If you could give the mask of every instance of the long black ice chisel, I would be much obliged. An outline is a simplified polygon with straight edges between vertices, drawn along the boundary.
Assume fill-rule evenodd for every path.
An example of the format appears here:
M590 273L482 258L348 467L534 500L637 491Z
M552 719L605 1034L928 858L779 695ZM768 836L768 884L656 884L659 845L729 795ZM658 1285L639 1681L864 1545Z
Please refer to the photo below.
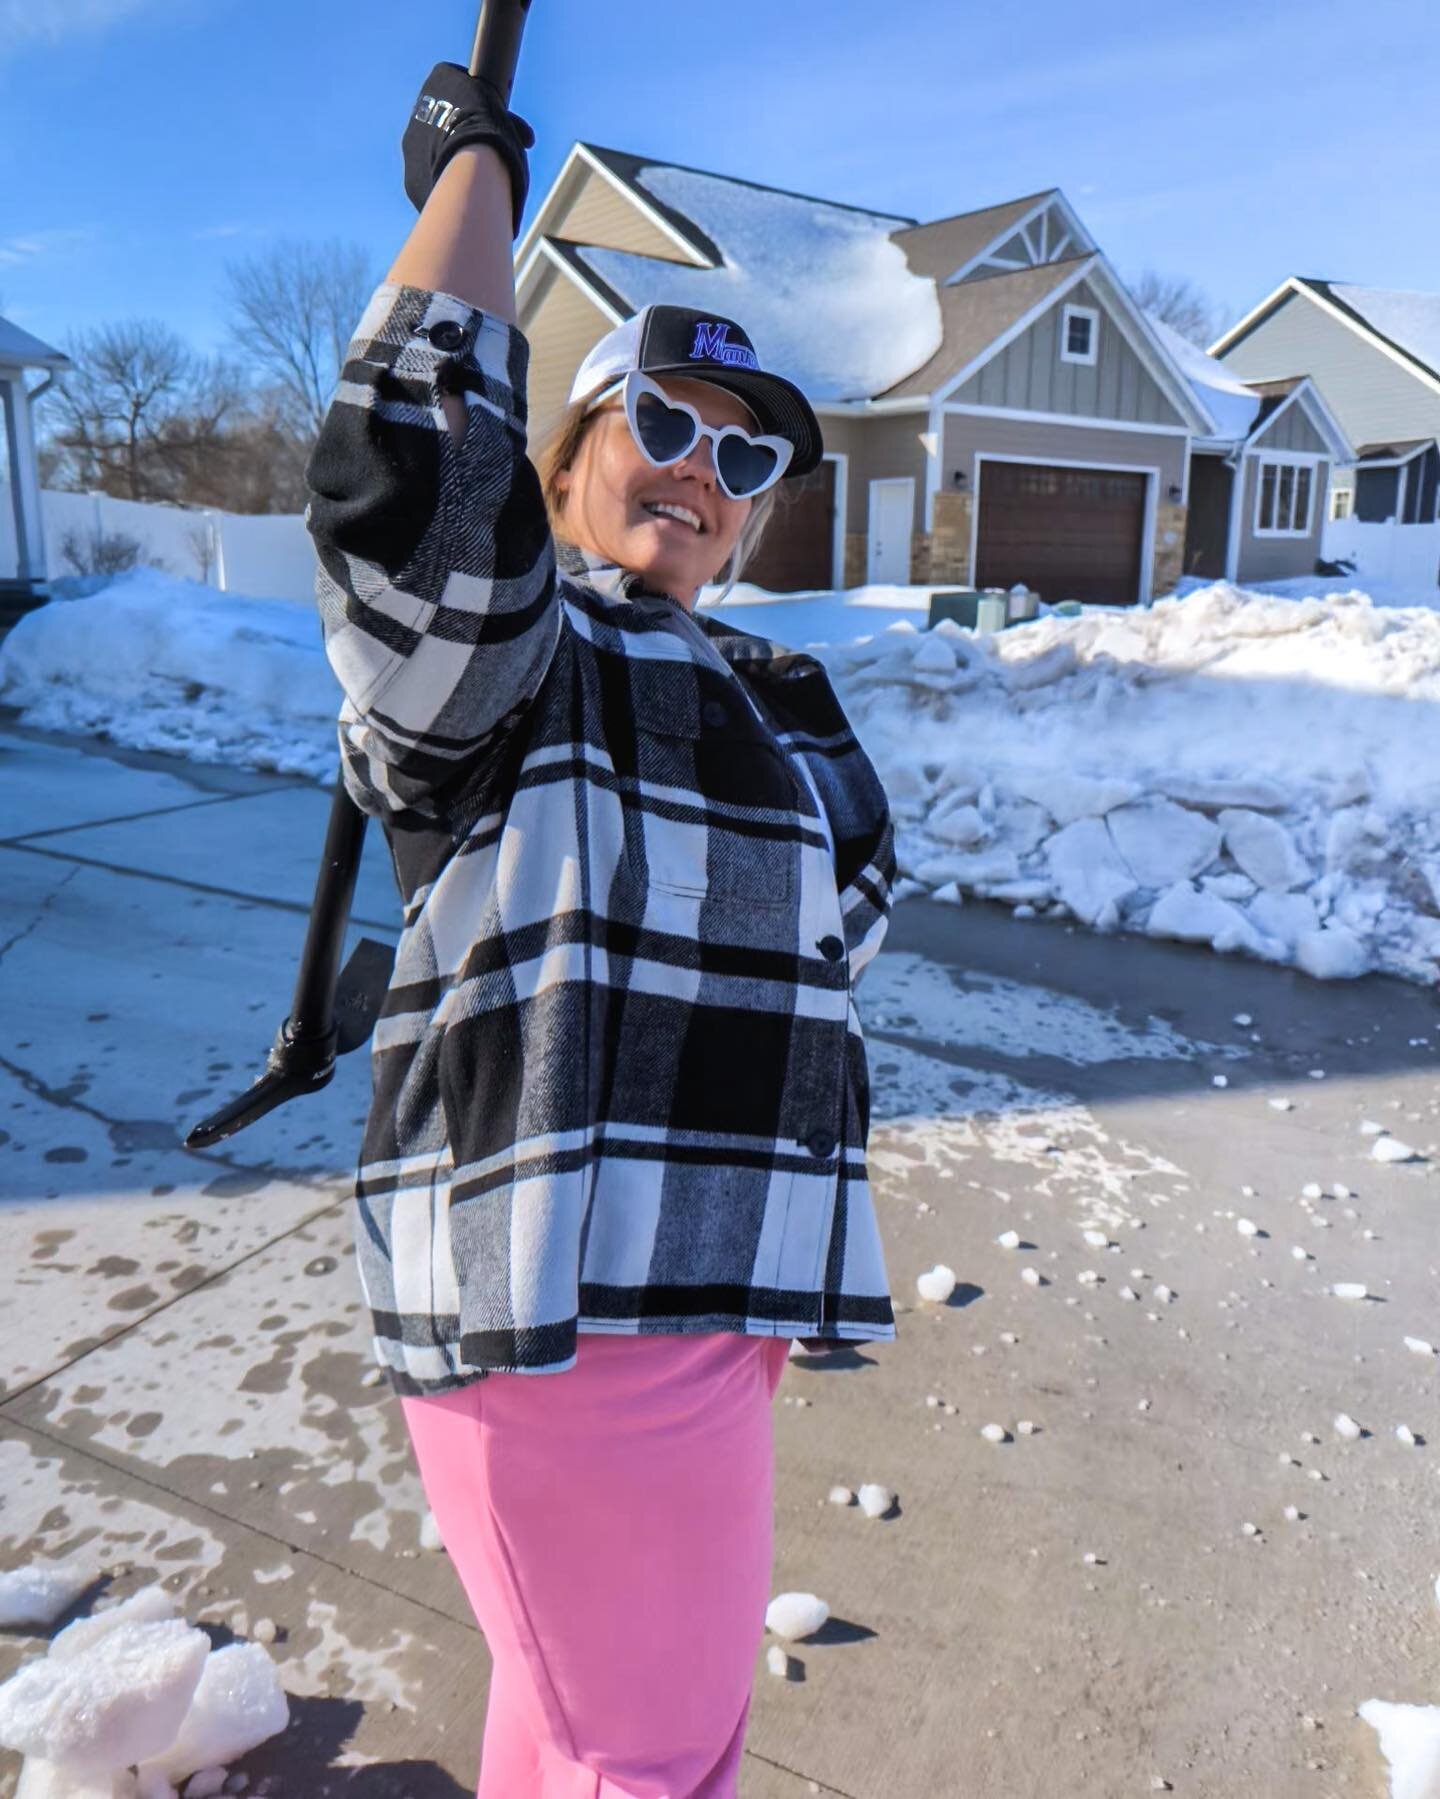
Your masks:
M340 964L368 821L339 778L335 790L290 1012L269 1049L264 1071L248 1090L195 1125L184 1139L186 1149L201 1150L233 1135L292 1098L321 1090L333 1077L336 1058L362 1045L371 1035L393 966L393 948L362 937L342 971ZM487 79L508 103L530 0L482 0L469 66L470 74Z

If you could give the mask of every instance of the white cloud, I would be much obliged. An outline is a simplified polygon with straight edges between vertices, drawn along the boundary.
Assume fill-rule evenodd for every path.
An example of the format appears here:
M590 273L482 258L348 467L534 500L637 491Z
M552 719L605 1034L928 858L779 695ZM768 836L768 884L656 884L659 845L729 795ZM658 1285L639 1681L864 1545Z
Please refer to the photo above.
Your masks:
M93 227L56 227L0 239L0 266L24 266L40 260L61 257L87 247L95 242L98 234Z
M33 42L57 43L73 36L98 32L155 6L158 0L42 0L0 0L0 56L20 49Z

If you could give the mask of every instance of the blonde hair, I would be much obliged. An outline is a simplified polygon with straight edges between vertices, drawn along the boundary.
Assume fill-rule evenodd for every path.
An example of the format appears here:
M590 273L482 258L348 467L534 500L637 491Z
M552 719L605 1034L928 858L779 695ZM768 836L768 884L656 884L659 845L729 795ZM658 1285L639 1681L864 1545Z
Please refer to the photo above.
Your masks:
M590 401L583 398L568 405L535 454L535 463L540 477L544 502L555 535L565 537L565 495L558 478L572 469L585 439L599 413L587 411ZM730 556L713 579L721 584L713 604L728 594L757 550L773 512L779 492L779 482L755 499Z

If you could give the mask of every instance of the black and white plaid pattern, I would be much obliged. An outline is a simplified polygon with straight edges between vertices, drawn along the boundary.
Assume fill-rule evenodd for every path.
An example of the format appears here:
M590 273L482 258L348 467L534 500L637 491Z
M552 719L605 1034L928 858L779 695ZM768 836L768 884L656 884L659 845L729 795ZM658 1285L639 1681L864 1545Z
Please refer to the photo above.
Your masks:
M869 1084L851 985L884 936L894 858L886 798L818 662L685 611L627 576L552 542L523 432L527 344L517 330L448 296L386 285L363 316L312 463L310 515L327 652L346 695L339 727L346 787L385 826L406 911L391 985L373 1040L373 1096L357 1176L359 1262L380 1356L400 1392L440 1392L496 1370L552 1373L574 1365L577 1333L726 1332L819 1339L892 1339L895 1326L864 1158ZM439 404L442 391L464 393L468 429L455 445Z

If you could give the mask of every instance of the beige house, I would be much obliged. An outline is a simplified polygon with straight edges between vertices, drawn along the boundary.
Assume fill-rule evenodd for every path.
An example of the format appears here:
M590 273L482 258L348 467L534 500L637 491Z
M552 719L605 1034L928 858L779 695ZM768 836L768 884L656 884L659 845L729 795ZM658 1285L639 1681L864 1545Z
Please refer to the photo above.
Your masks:
M709 308L744 323L766 364L797 380L814 403L826 441L822 468L782 490L787 506L747 576L775 589L911 582L1033 587L1045 598L1133 604L1169 591L1185 569L1192 478L1205 482L1206 555L1219 528L1221 571L1243 580L1254 549L1244 543L1245 506L1207 464L1266 487L1271 520L1279 517L1278 477L1265 476L1266 432L1305 438L1305 504L1322 508L1330 463L1345 456L1344 440L1307 383L1282 397L1253 392L1227 416L1210 389L1240 386L1196 349L1200 367L1182 368L1173 343L1140 311L1059 189L929 223L867 211L577 142L517 250L518 316L531 344L531 432L537 443L562 412L576 368L597 337L652 300ZM1266 537L1257 564L1299 574L1313 568L1314 545L1294 528L1300 511L1293 477L1286 477L1283 537Z

